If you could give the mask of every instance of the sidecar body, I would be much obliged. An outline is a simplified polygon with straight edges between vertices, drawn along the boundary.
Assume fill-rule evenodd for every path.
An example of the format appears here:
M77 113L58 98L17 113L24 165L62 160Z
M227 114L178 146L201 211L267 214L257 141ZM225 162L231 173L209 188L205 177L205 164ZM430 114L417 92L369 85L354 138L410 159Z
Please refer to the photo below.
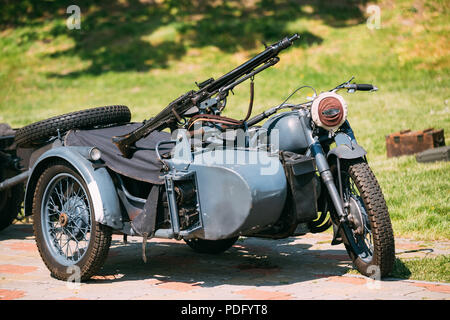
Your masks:
M136 151L130 159L123 158L111 141L111 136L129 132L140 123L130 123L125 125L91 130L71 130L64 137L34 152L29 161L30 172L25 197L25 214L29 216L32 212L34 190L43 171L54 163L60 161L66 163L80 175L86 184L92 201L95 220L125 234L166 238L215 240L228 239L242 235L251 236L261 236L284 237L295 234L295 226L306 220L292 213L292 195L289 178L279 153L257 146L243 148L233 147L198 148L193 151L184 138L172 138L171 134L164 132L154 132L138 142ZM308 188L306 199L315 219L316 209L316 183L302 183ZM313 162L309 161L309 169L303 164L296 174L305 182L315 179ZM305 181L306 173L310 176Z
M198 207L201 214L199 221L202 227L190 235L196 237L210 240L225 239L244 234L256 233L266 227L274 224L279 218L283 209L287 194L287 183L283 168L277 155L273 156L264 151L241 149L215 149L214 151L208 150L203 150L193 154L191 161L172 160L168 161L171 171L164 179L173 181L175 187L180 176L192 177L192 183L196 185L195 189L198 197ZM263 173L272 170L270 178ZM235 159L242 159L241 163ZM253 163L250 159L254 159Z

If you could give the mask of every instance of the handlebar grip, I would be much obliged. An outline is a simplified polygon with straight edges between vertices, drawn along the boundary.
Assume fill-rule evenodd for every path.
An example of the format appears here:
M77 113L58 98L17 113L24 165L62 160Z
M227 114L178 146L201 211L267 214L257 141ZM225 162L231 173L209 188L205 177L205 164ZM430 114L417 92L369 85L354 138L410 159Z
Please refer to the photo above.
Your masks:
M371 91L375 89L375 87L371 84L356 84L356 90L363 91Z

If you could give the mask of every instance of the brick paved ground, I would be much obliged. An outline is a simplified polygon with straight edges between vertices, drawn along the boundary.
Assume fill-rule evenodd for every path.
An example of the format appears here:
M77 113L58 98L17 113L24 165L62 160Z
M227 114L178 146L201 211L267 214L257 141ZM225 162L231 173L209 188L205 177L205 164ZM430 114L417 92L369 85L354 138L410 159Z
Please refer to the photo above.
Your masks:
M14 225L0 233L0 300L19 299L189 299L253 300L290 299L399 299L403 300L418 299L450 299L450 284L392 279L376 282L364 277L346 274L351 265L343 245L330 246L331 234L309 235L277 241L271 240L247 238L239 241L228 251L220 255L203 255L195 253L183 241L152 239L147 246L148 263L143 263L141 256L141 238L135 237L129 238L129 244L124 244L120 235L114 235L110 254L102 271L90 281L74 287L65 282L51 278L37 251L31 225ZM405 256L450 253L450 244L441 242L432 244L413 242L406 239L396 239L397 253Z

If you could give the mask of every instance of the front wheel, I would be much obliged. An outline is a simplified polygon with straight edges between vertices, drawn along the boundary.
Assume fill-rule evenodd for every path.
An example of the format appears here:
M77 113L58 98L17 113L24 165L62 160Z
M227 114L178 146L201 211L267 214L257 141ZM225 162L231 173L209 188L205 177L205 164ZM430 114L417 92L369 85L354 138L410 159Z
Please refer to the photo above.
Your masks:
M41 175L36 186L33 202L33 225L37 247L43 260L53 277L61 280L76 279L83 281L87 280L101 268L108 254L112 232L111 228L100 224L95 221L92 199L85 181L72 167L63 162L57 162L50 165Z
M392 271L395 259L395 250L394 237L390 218L387 206L381 189L375 176L367 163L362 160L356 160L354 161L341 163L341 176L342 180L344 204L347 208L348 216L348 221L341 224L340 232L347 251L358 271L365 276L378 277L382 277L386 276Z

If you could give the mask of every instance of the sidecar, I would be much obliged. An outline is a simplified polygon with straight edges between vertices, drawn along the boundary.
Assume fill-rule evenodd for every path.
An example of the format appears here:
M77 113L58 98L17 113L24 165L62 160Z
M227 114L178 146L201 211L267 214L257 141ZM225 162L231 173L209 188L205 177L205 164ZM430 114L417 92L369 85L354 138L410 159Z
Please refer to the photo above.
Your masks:
M66 279L71 275L67 267L75 265L81 267L81 279L87 279L94 274L103 263L110 244L112 232L119 232L125 235L142 236L144 241L152 237L182 239L196 251L214 253L225 251L241 236L283 238L308 232L308 222L317 218L317 200L319 184L312 158L270 149L254 140L255 133L250 130L242 132L246 141L254 141L242 147L217 143L207 147L192 147L192 141L182 132L171 133L155 131L136 143L136 148L131 158L122 157L110 137L130 132L142 123L127 123L126 124L90 129L73 129L35 150L29 158L29 176L26 187L24 209L26 215L33 214L36 240L43 258L55 278Z

